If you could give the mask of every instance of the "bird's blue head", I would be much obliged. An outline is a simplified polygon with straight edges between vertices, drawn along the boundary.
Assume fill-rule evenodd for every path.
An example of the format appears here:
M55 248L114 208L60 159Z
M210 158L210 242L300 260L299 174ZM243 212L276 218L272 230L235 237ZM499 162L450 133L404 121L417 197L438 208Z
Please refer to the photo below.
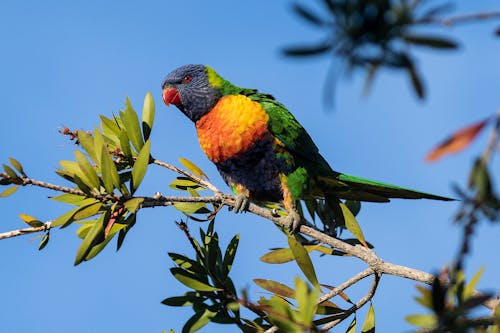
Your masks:
M174 70L167 75L162 83L163 97L164 102L168 107L171 103L176 106L190 119L195 122L211 110L221 96L220 88L223 80L214 70L207 66L190 64L182 66Z

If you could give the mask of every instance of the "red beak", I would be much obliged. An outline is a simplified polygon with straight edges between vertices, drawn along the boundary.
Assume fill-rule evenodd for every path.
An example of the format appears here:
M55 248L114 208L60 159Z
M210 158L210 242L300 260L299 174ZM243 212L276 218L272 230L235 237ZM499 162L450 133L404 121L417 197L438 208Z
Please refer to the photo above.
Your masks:
M182 103L181 100L180 95L178 90L172 87L167 87L163 89L163 93L162 95L164 103L168 106L171 104L178 106Z

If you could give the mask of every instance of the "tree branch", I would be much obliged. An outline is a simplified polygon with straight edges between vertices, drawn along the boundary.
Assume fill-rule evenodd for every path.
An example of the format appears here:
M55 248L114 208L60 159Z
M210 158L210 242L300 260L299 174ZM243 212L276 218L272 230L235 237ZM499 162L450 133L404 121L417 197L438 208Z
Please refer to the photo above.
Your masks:
M467 14L446 18L438 18L434 17L426 18L419 20L415 23L433 23L443 25L449 27L459 24L485 20L492 19L496 19L500 18L500 11L493 11L491 12L484 12Z
M28 234L39 232L44 232L51 229L51 221L44 223L44 225L39 227L32 227L21 229L11 231L2 233L0 233L0 240Z
M375 294L381 276L379 274L375 274L375 276L373 280L369 290L367 294L363 297L355 304L349 309L345 312L346 316L343 318L338 319L326 324L322 327L322 330L326 331L331 328L332 328L344 320L353 313L355 312L362 307L369 301L372 299Z

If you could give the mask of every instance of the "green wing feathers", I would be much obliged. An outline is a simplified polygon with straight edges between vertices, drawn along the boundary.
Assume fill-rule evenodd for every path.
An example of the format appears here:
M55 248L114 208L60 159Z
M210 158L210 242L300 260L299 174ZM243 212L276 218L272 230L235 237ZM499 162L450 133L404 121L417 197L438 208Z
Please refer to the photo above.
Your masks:
M412 199L431 199L436 200L451 201L456 199L431 194L393 185L344 174L338 174L333 177L320 177L320 184L324 187L323 191L328 194L333 194L341 198L363 201L380 202L389 202L391 198Z

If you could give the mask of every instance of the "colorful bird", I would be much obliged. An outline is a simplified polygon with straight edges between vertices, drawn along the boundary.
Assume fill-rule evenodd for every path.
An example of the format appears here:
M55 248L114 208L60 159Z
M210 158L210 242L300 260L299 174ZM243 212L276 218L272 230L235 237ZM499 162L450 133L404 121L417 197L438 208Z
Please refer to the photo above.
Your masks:
M241 212L247 209L250 201L259 202L280 202L288 212L288 224L294 231L300 224L301 217L297 210L298 201L327 198L345 199L374 202L388 202L390 198L452 200L452 199L349 175L334 171L323 157L307 132L288 110L270 95L261 93L254 89L240 88L225 80L210 67L202 65L186 65L176 69L167 75L162 84L164 102L168 106L172 104L178 107L195 125L201 147L207 156L216 166L222 177L236 195L234 211Z

